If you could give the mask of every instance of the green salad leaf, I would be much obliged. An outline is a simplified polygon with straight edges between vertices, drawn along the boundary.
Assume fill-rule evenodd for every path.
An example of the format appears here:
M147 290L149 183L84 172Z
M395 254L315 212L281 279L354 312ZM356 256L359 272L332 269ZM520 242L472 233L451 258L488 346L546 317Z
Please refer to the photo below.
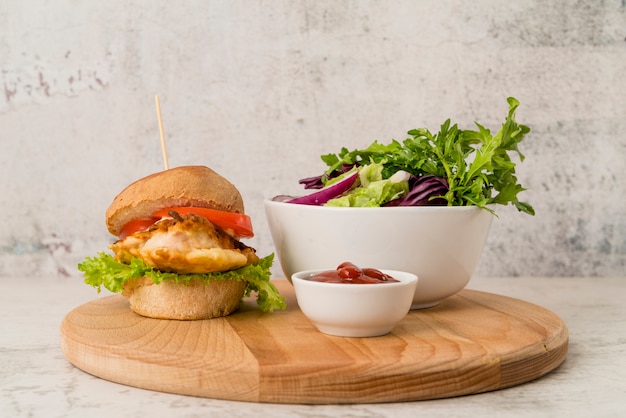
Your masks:
M328 154L321 157L328 166L327 176L339 170L345 165L364 165L374 163L382 164L381 178L388 179L400 169L416 176L433 175L447 180L449 189L444 197L449 206L463 206L474 205L485 208L491 204L514 205L519 211L532 215L536 213L529 203L519 201L517 194L525 190L519 183L514 170L516 165L511 158L511 154L517 154L521 162L525 158L518 148L519 144L530 130L528 126L516 123L515 112L520 102L511 96L507 100L509 107L507 117L498 132L494 136L487 128L476 122L476 130L464 130L447 120L440 126L439 132L434 134L424 128L419 128L408 131L410 137L401 142L394 139L389 144L382 144L375 140L368 148L349 151L345 146L336 154Z
M328 206L351 207L377 207L397 197L399 197L407 193L409 188L408 183L408 178L397 181L393 181L393 177L383 179L382 172L385 166L381 163L372 163L359 167L359 187L354 188L348 192L339 197L331 199L325 204Z
M168 280L178 283L186 283L194 279L201 280L207 283L213 280L243 280L247 284L245 296L249 296L253 290L257 293L257 303L260 309L265 312L270 312L276 309L286 309L285 299L269 280L271 274L270 269L273 263L274 253L260 259L257 263L226 272L198 274L178 274L158 271L137 258L133 258L129 264L118 262L112 255L100 251L96 257L87 257L77 268L84 273L85 283L97 288L99 293L102 286L114 293L122 292L124 282L131 278L148 277L157 285L164 280Z

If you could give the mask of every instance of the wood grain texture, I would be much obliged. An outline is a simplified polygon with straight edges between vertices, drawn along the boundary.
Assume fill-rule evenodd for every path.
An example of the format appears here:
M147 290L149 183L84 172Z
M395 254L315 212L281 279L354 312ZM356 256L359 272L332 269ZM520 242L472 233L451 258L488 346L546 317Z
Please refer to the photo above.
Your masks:
M66 357L72 364L93 375L115 382L152 390L204 397L244 401L286 403L365 403L421 400L464 395L500 389L524 383L546 374L562 363L568 351L568 329L557 315L539 306L515 299L483 292L465 290L432 308L412 311L387 336L371 338L348 338L329 336L318 332L299 311L290 283L278 279L275 284L287 299L288 310L271 313L261 313L253 300L244 301L238 312L228 317L201 321L175 321L144 318L130 311L127 300L118 295L98 299L78 307L67 314L61 325L61 346Z

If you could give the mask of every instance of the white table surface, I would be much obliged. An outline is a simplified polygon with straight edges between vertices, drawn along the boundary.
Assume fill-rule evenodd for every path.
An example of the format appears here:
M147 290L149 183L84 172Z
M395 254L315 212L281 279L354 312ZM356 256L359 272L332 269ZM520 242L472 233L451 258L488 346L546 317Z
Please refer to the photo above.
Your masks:
M75 307L99 297L111 295L105 290L99 295L79 277L65 278L49 278L1 277L0 285L0 417L7 417L227 417L231 418L242 417L417 417L626 417L626 278L473 278L468 288L510 296L540 305L559 315L567 325L570 334L569 353L561 366L542 378L511 388L482 394L439 400L383 404L335 405L288 405L236 402L160 393L117 384L89 375L75 367L66 360L60 348L59 326L64 316Z

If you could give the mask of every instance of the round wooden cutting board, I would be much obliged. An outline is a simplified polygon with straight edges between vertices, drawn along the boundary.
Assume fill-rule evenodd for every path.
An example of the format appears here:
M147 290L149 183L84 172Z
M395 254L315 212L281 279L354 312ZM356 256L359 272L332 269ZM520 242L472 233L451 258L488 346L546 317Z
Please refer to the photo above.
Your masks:
M291 285L286 280L275 280L275 285L287 299L288 310L269 313L261 313L252 299L244 301L238 312L228 317L201 321L175 321L144 318L132 312L125 298L117 295L96 299L69 312L61 324L61 345L66 358L77 367L103 379L151 390L219 399L261 402L322 404L327 403L366 403L423 400L479 393L521 384L546 374L562 363L568 351L568 329L558 316L542 307L512 298L477 291L465 290L432 308L412 311L386 336L370 338L344 338L325 335L315 329L298 308Z

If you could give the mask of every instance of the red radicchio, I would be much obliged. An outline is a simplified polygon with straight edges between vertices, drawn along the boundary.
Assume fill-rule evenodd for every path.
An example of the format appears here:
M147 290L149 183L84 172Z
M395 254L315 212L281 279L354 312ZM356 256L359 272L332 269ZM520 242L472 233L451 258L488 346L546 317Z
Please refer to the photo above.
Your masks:
M304 196L285 200L284 196L275 198L274 200L279 200L289 203L293 203L311 205L323 205L329 200L340 196L347 191L351 189L358 177L358 172L356 169L354 172L337 182L322 188L318 191Z
M409 181L409 192L404 196L382 205L386 207L395 206L422 206L427 205L436 206L447 205L446 199L430 199L433 197L446 195L449 189L446 179L440 178L433 175L427 175L419 177L412 175Z

